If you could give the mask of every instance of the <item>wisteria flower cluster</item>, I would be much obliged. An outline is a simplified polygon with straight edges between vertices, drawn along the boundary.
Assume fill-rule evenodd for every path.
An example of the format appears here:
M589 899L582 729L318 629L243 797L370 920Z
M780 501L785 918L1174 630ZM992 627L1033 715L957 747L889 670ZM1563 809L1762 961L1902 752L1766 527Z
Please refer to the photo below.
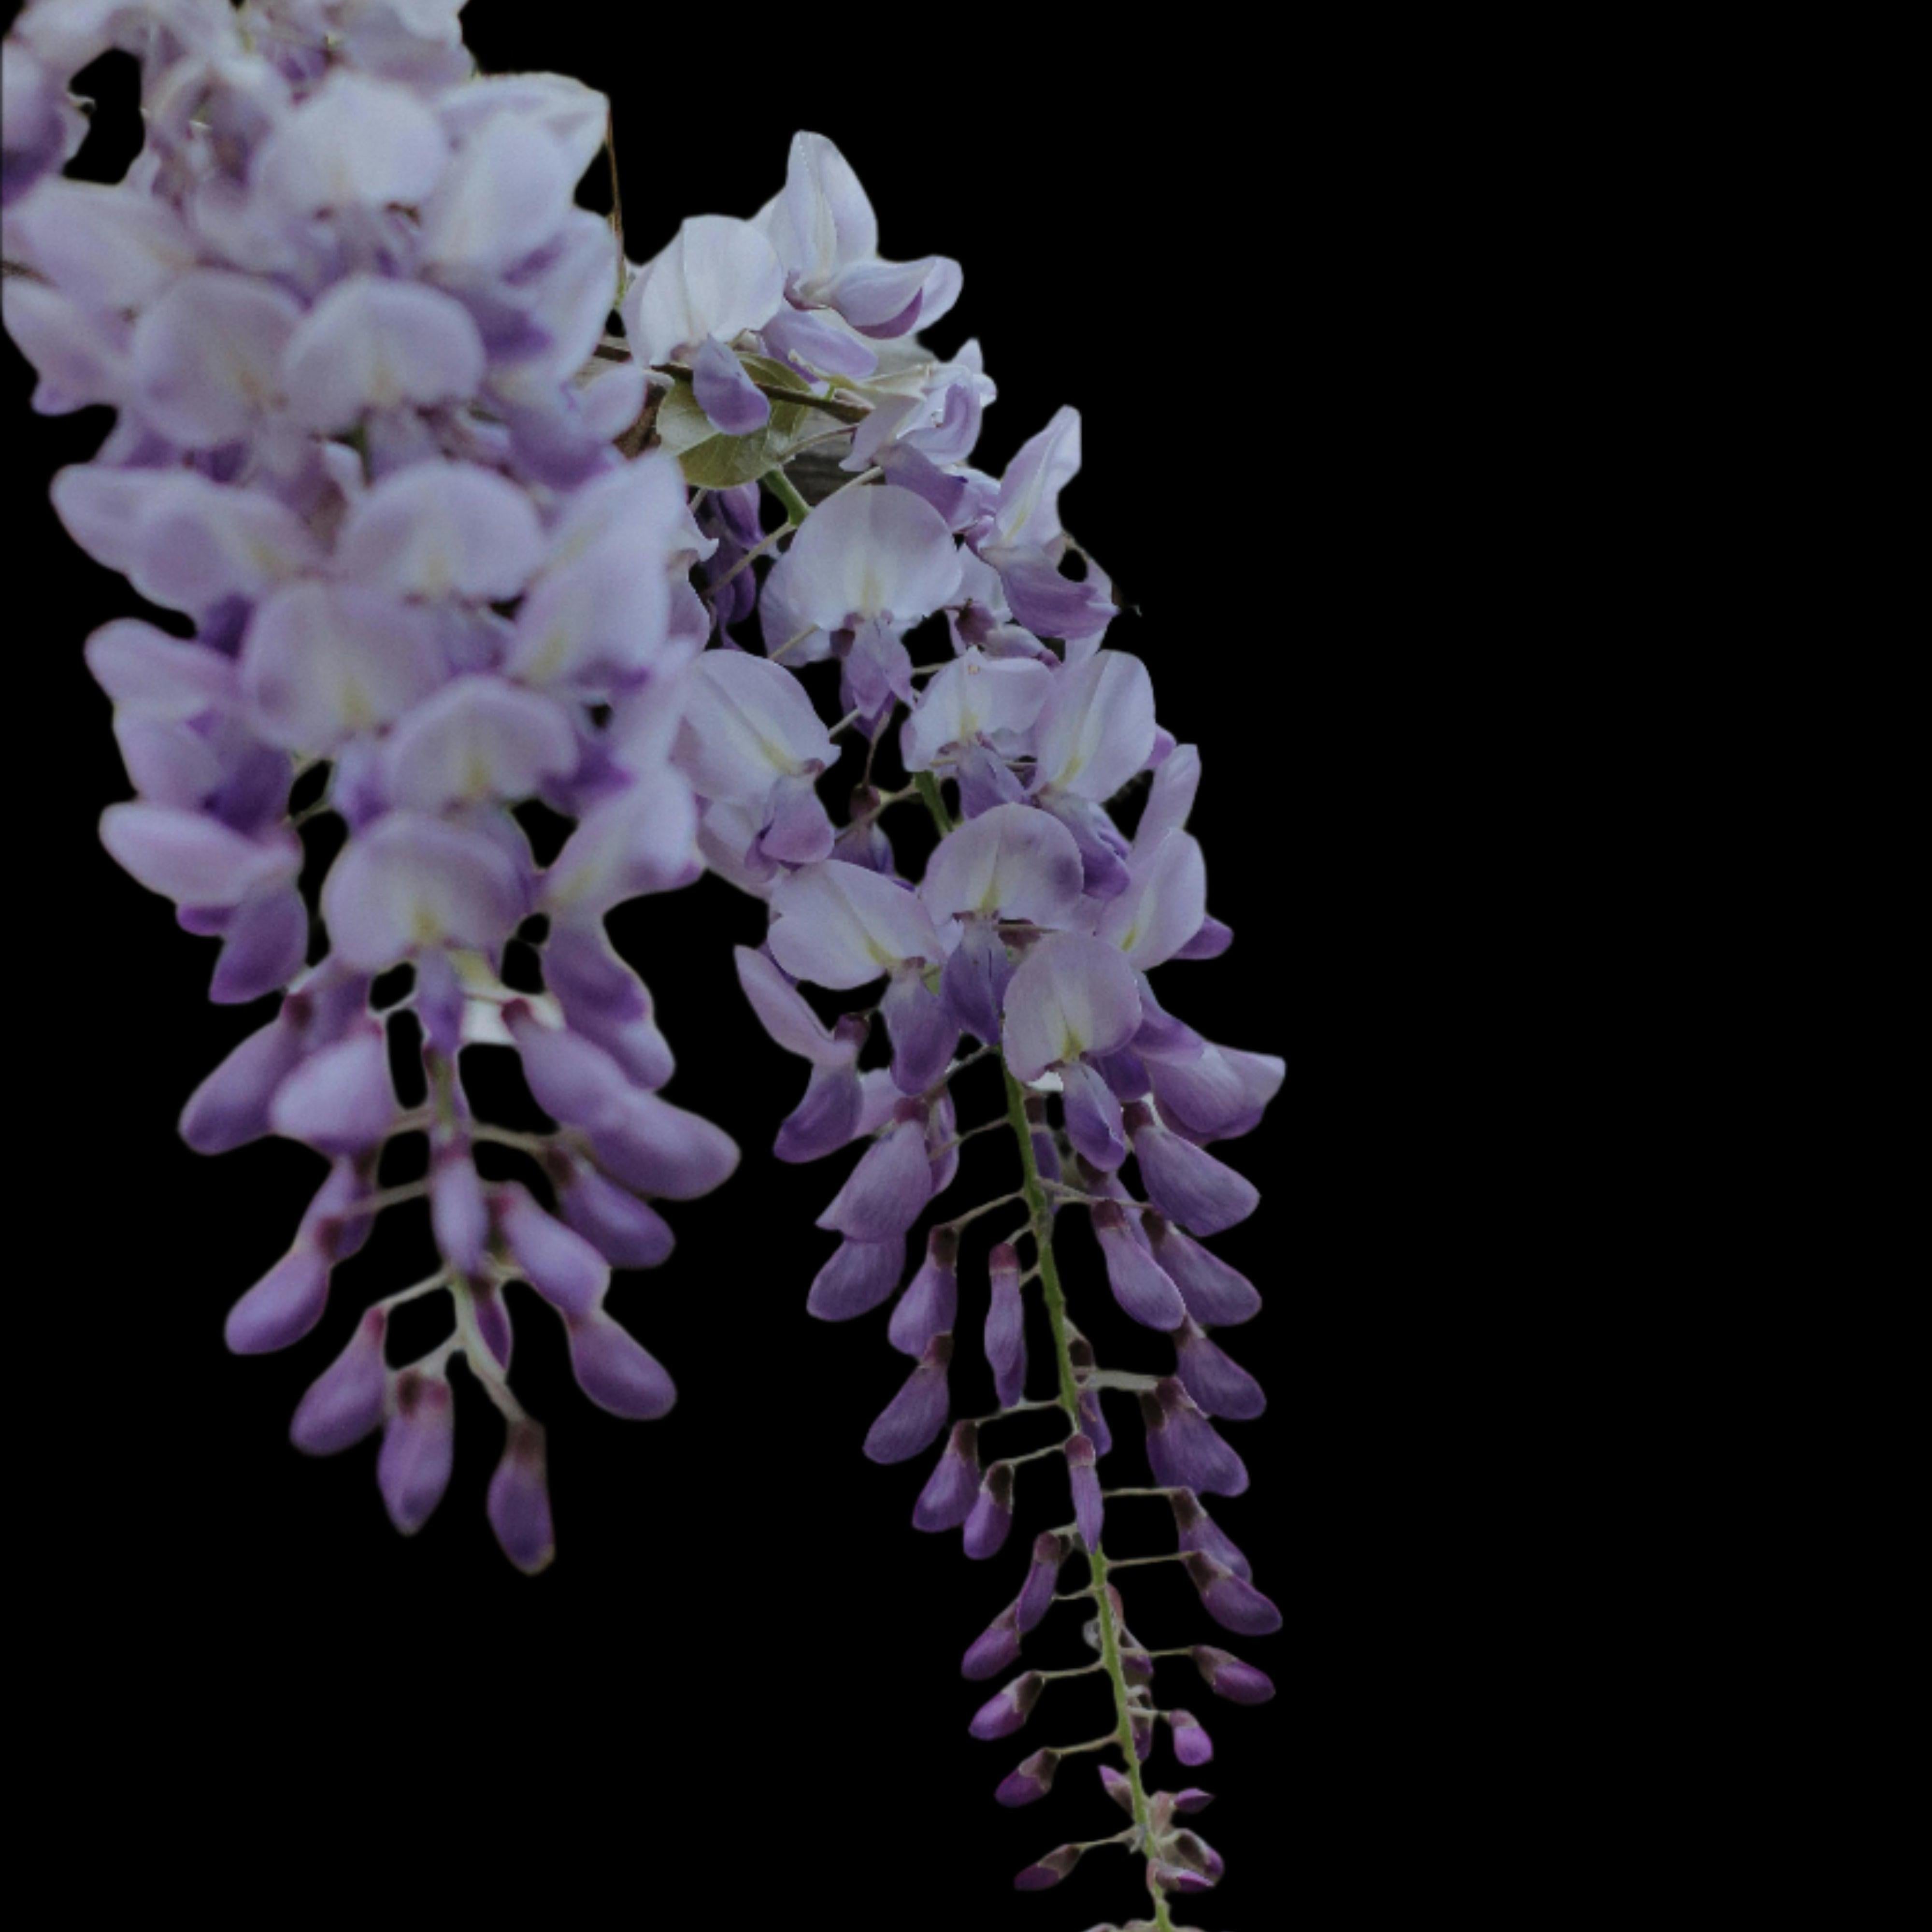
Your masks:
M244 1354L289 1346L320 1319L334 1267L359 1248L382 1209L426 1196L442 1268L372 1307L295 1414L296 1443L327 1454L381 1430L381 1494L406 1533L437 1506L452 1467L452 1357L460 1354L508 1424L488 1510L506 1552L533 1570L552 1554L543 1432L511 1393L508 1279L529 1281L562 1318L578 1378L593 1402L626 1416L659 1417L674 1400L670 1378L603 1306L612 1268L656 1266L673 1244L656 1203L705 1194L736 1166L729 1138L662 1096L674 1064L644 983L609 946L602 916L614 903L698 877L694 794L670 759L686 677L710 627L688 572L716 548L693 522L675 459L658 451L628 462L614 441L644 411L644 371L593 357L617 294L621 259L609 224L572 199L605 137L603 97L558 76L471 79L452 6L193 1L98 5L31 7L6 44L5 323L39 373L38 409L111 404L118 421L98 456L54 479L55 507L80 544L194 628L186 638L130 618L88 640L136 797L103 816L107 850L194 932L222 936L210 994L224 1004L284 994L276 1016L236 1048L187 1102L182 1132L208 1154L274 1133L308 1144L331 1163L288 1252L232 1308L226 1339ZM98 186L58 172L79 133L65 80L110 45L140 56L146 145L122 182ZM512 1136L475 1118L458 1064L470 1042L511 1046L558 1131L531 1141L552 1196L478 1178L476 1144ZM320 886L319 928L304 898L291 788L302 783L349 834ZM434 1292L454 1305L449 1339L417 1361L391 1364L384 1342L394 1308ZM506 942L534 914L546 922L542 995L514 994L498 975ZM403 1007L420 1025L424 1102L400 1103L387 1035ZM535 798L578 821L561 851L541 868L512 807ZM376 1179L386 1143L427 1136L428 1178L386 1190ZM410 990L372 1011L379 977L406 963Z
M1150 1903L1126 1932L1173 1931L1172 1900L1214 1886L1223 1864L1192 1824L1208 1793L1151 1788L1157 1733L1189 1772L1213 1756L1205 1726L1156 1696L1157 1664L1185 1657L1215 1695L1246 1705L1274 1695L1264 1672L1212 1643L1145 1646L1130 1628L1122 1572L1176 1564L1221 1630L1258 1639L1282 1621L1204 1499L1239 1496L1248 1474L1218 1425L1259 1416L1263 1394L1216 1337L1258 1312L1256 1289L1206 1244L1254 1211L1257 1189L1211 1149L1252 1130L1283 1078L1280 1060L1212 1042L1166 1008L1149 975L1225 950L1190 820L1202 760L1160 725L1146 665L1106 641L1118 608L1108 578L1063 527L1059 500L1080 466L1079 419L1064 409L994 478L971 464L992 386L974 343L943 360L919 340L961 292L956 262L884 259L870 201L830 141L798 134L781 193L752 219L695 217L641 266L574 192L608 137L603 97L557 76L477 78L446 0L38 0L6 43L5 321L40 374L38 408L119 412L99 456L56 478L55 505L74 538L193 633L124 620L88 642L136 797L103 818L107 850L195 932L221 935L212 997L280 1004L189 1100L182 1132L209 1153L279 1133L331 1163L288 1253L234 1306L227 1338L242 1353L291 1345L320 1318L332 1274L389 1206L426 1200L441 1267L372 1307L296 1412L296 1443L326 1453L382 1431L378 1481L398 1528L421 1525L450 1478L452 1358L460 1354L508 1424L488 1508L506 1551L529 1570L551 1555L542 1430L511 1394L507 1280L527 1281L560 1315L585 1393L622 1415L661 1416L674 1399L668 1373L604 1309L612 1269L658 1265L673 1243L657 1208L717 1187L738 1157L722 1132L662 1096L673 1064L644 986L604 930L614 905L715 872L768 906L767 936L735 962L758 1021L808 1070L774 1149L788 1162L859 1152L818 1222L836 1240L806 1300L830 1322L878 1312L910 1371L863 1445L882 1464L935 1454L914 1522L990 1560L1057 1467L1068 1520L1034 1535L1019 1594L964 1654L969 1679L1004 1677L1056 1605L1082 1606L1090 1663L1012 1675L970 1723L982 1740L1017 1734L1061 1677L1104 1678L1114 1720L1100 1738L1036 1749L998 1787L1009 1806L1042 1798L1071 1758L1094 1754L1126 1828L1045 1853L1016 1882L1044 1889L1101 1844L1139 1859ZM123 182L98 187L62 176L82 132L68 80L109 45L141 57L147 146ZM1055 1243L1084 1222L1119 1309L1172 1344L1157 1369L1106 1364L1075 1320ZM464 1077L470 1046L512 1047L551 1130L517 1133L480 1117ZM1013 1185L995 1199L933 1216L980 1132L1010 1136ZM388 1360L389 1312L433 1293L453 1305L448 1338L413 1363ZM1108 1395L1138 1403L1153 1484L1108 1481ZM1173 1550L1123 1558L1106 1541L1148 1498L1173 1517ZM347 832L310 908L298 825L326 812ZM421 1036L422 1102L398 1098L391 1035L406 1008ZM955 1415L954 1368L976 1344L998 1399L989 1415ZM427 1137L427 1178L383 1186L382 1149L399 1136ZM474 1151L495 1142L530 1156L532 1186L480 1177ZM518 809L533 800L574 823L540 864ZM506 984L503 949L517 935L541 945L542 992ZM1003 1208L1018 1217L967 1278L965 1231ZM836 818L820 788L850 751L863 766ZM982 1063L1004 1096L988 1120L962 1122Z

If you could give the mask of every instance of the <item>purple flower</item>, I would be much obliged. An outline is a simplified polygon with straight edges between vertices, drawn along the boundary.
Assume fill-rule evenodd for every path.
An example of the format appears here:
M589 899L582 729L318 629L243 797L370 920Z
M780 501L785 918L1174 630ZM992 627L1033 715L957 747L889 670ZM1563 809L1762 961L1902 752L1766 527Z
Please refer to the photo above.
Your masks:
M554 1538L548 1488L544 1434L540 1426L526 1420L512 1424L504 1451L489 1486L486 1513L503 1552L519 1569L532 1575L546 1568L554 1556Z
M1214 1754L1211 1741L1204 1727L1188 1712L1177 1710L1167 1713L1175 1755L1180 1762L1192 1769L1210 1761Z
M1090 1552L1099 1546L1104 1520L1104 1504L1096 1465L1096 1450L1093 1441L1085 1433L1076 1433L1068 1439L1066 1450L1078 1529L1082 1544Z
M995 1792L996 1802L1006 1807L1016 1808L1039 1801L1049 1792L1062 1759L1060 1753L1050 1749L1034 1753L1002 1782Z
M1012 1528L1014 1478L1011 1465L998 1462L986 1469L964 1529L964 1548L968 1556L976 1560L990 1558L1003 1547Z
M926 1449L945 1428L950 1411L948 1370L952 1352L952 1338L947 1334L934 1337L904 1386L874 1422L864 1444L866 1455L875 1462L890 1463L905 1460Z
M955 1425L945 1448L914 1509L914 1527L928 1533L938 1533L962 1527L967 1521L979 1496L982 1478L977 1454L977 1429L971 1421Z
M958 1302L956 1267L958 1237L952 1228L941 1225L929 1234L927 1257L895 1307L888 1329L888 1340L899 1352L917 1358L937 1334L952 1332L956 1319Z
M1022 1399L1027 1364L1024 1306L1021 1292L1018 1258L1010 1244L996 1244L989 1257L990 1298L984 1336L986 1353L994 1373L997 1394L1002 1408L1010 1408Z
M1024 1726L1044 1686L1044 1680L1037 1672L1028 1672L1014 1680L980 1708L970 1726L972 1736L983 1741L992 1741L1012 1734Z
M447 1488L454 1462L454 1400L447 1381L440 1372L430 1374L412 1368L403 1371L394 1378L390 1412L378 1460L378 1483L391 1520L401 1533L411 1535L429 1518Z
M1274 1684L1265 1673L1213 1646L1196 1646L1190 1654L1204 1679L1214 1694L1239 1705L1259 1705L1271 1700L1276 1694Z

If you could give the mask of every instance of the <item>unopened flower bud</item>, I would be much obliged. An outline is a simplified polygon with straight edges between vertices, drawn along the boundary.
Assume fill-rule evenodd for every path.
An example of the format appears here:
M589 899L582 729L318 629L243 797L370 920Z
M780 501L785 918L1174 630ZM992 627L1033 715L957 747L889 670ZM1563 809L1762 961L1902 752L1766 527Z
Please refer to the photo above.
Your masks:
M601 1308L594 1307L582 1316L567 1320L572 1369L580 1388L592 1401L609 1412L630 1419L654 1420L668 1413L676 1402L676 1389L670 1374L627 1330Z
M979 1493L964 1528L964 1553L976 1561L992 1557L1003 1546L1011 1529L1014 1476L1011 1465L998 1462L986 1470Z
M541 1426L526 1419L512 1424L505 1449L489 1486L486 1508L489 1521L505 1553L519 1569L532 1575L548 1566L555 1554L554 1537L548 1489L544 1430Z
M956 1265L959 1235L952 1226L943 1225L931 1231L926 1260L895 1307L888 1327L888 1340L894 1348L916 1358L922 1354L935 1335L952 1331L956 1320L958 1301Z
M1060 1847L1022 1871L1014 1880L1016 1889L1030 1892L1048 1889L1062 1882L1077 1865L1082 1854L1079 1847L1070 1845Z
M1197 1552L1190 1555L1183 1563L1210 1616L1224 1628L1248 1636L1270 1634L1282 1628L1283 1619L1279 1608L1246 1580L1212 1558Z
M1018 1659L1021 1651L1020 1634L1014 1611L1010 1607L1002 1612L967 1652L962 1666L962 1675L970 1680L981 1681L998 1676Z
M291 1437L296 1447L310 1454L330 1454L344 1450L373 1431L382 1421L387 1376L382 1352L387 1317L379 1307L367 1311L345 1348L307 1390L298 1406L291 1424Z
M224 1338L232 1352L245 1354L268 1352L290 1346L313 1329L325 1310L328 1292L329 1263L310 1242L303 1240L242 1295L231 1309L224 1329Z
M1155 1390L1139 1398L1147 1428L1148 1459L1158 1482L1165 1486L1185 1487L1198 1492L1232 1496L1243 1493L1249 1485L1248 1473L1239 1456L1218 1434L1178 1379L1169 1376L1158 1384Z
M1210 1761L1214 1754L1212 1742L1205 1730L1190 1713L1181 1709L1167 1713L1175 1755L1180 1762L1192 1768Z
M1104 1521L1104 1504L1100 1480L1095 1468L1096 1453L1092 1439L1084 1433L1077 1433L1070 1438L1065 1447L1076 1522L1082 1543L1090 1553L1099 1546Z
M1275 1686L1265 1673L1214 1646L1196 1646L1190 1654L1211 1690L1227 1700L1241 1705L1259 1705L1271 1700L1276 1694Z
M1024 1726L1045 1684L1039 1672L1030 1672L1014 1680L982 1706L970 1725L971 1736L989 1742L1013 1733Z
M1042 1532L1036 1540L1027 1580L1013 1610L1019 1631L1029 1632L1038 1625L1052 1606L1068 1546L1062 1538L1054 1532Z
M864 1445L864 1454L874 1462L888 1464L907 1460L926 1449L945 1428L950 1412L948 1374L953 1340L949 1334L934 1337L907 1382L874 1424Z
M1252 1581L1252 1569L1246 1557L1225 1534L1190 1490L1181 1489L1169 1498L1178 1533L1178 1547L1184 1552L1198 1551L1223 1564L1237 1575Z
M391 1408L376 1466L379 1488L393 1524L404 1535L414 1534L434 1512L447 1488L454 1462L454 1403L450 1385L440 1372L433 1375L410 1367L394 1378Z
M996 1802L1006 1807L1017 1808L1036 1801L1048 1794L1062 1760L1060 1753L1049 1749L1036 1752L1026 1760L1000 1784L995 1793Z
M1019 1286L1020 1267L1017 1253L1010 1244L1002 1242L995 1246L989 1255L990 1298L984 1333L986 1354L993 1372L998 1400L1003 1408L1012 1407L1023 1395L1027 1362L1024 1303Z
M976 1452L977 1433L976 1424L967 1420L956 1425L914 1508L914 1526L924 1532L936 1533L959 1528L968 1519L979 1493L981 1477Z

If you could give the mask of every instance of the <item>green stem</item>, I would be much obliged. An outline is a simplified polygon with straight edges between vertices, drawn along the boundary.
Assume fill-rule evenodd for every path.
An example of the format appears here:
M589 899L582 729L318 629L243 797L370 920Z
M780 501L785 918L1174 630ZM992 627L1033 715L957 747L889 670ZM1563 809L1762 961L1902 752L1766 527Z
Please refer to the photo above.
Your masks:
M1023 1189L1037 1253L1036 1264L1053 1339L1060 1391L1059 1402L1075 1431L1083 1427L1071 1357L1066 1302L1052 1240L1052 1218L1035 1158L1031 1130L1024 1114L1024 1090L1001 1058L1009 1121L1018 1144L1023 1174ZM1149 1863L1153 1862L1149 1838L1150 1809L1134 1741L1119 1638L1107 1589L1108 1562L1098 1546L1088 1554L1102 1649L1102 1664L1112 1688L1117 1726L1114 1739L1119 1746L1131 1794L1132 1812ZM942 836L954 829L937 781L930 771L915 774L915 783ZM1161 1932L1173 1932L1165 1894L1154 1893L1154 1924Z
M926 770L914 774L914 785L944 838L954 828L945 806L938 779L932 771Z
M762 482L779 500L786 510L790 523L794 528L802 524L809 514L809 506L780 468L776 466L764 473Z
M1024 1089L1003 1063L1010 1121L1018 1143L1024 1174L1023 1187L1035 1238L1040 1280L1053 1340L1060 1388L1060 1403L1076 1431L1083 1427L1070 1352L1066 1302L1052 1240L1052 1216L1035 1159L1031 1129L1024 1114ZM1107 1588L1108 1564L1103 1550L1097 1546L1088 1553L1101 1642L1102 1664L1112 1688L1117 1720L1116 1734L1131 1792L1132 1814L1147 1850L1150 1810L1133 1738L1119 1637ZM1165 1895L1154 1894L1155 1924L1165 1932L1172 1932Z

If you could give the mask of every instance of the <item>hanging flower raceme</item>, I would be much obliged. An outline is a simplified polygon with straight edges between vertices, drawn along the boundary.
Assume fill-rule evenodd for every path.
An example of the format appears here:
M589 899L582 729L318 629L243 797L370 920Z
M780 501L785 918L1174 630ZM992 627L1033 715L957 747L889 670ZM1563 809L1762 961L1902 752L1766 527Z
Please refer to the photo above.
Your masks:
M613 1269L658 1265L673 1244L658 1207L716 1187L737 1158L725 1136L662 1096L674 1066L644 983L609 946L602 915L622 901L698 875L696 800L670 756L708 617L687 579L711 551L668 454L626 463L613 442L643 411L644 372L593 358L616 296L620 260L610 227L572 197L604 136L603 98L561 76L472 79L452 8L213 0L76 9L40 0L7 40L6 324L40 373L40 410L110 404L119 414L100 454L54 479L55 506L78 543L194 629L185 638L134 619L109 624L87 644L136 796L103 816L106 849L193 932L220 936L212 998L280 1002L188 1102L182 1133L210 1154L274 1133L313 1147L329 1166L289 1250L232 1308L227 1340L244 1354L290 1346L322 1319L332 1275L388 1206L424 1202L442 1265L369 1310L297 1410L297 1445L331 1454L380 1430L379 1484L396 1526L412 1532L435 1508L451 1472L451 1358L460 1354L506 1418L506 1444L488 1505L504 1549L527 1570L552 1553L542 1432L512 1394L508 1280L527 1281L561 1317L583 1390L619 1414L662 1416L675 1397L669 1375L605 1309ZM59 175L75 140L64 79L112 43L140 56L148 145L124 181L100 187ZM510 1048L554 1129L530 1136L478 1118L465 1083L466 1048ZM431 1293L452 1305L448 1339L416 1361L392 1364L384 1344L391 1310ZM300 890L302 822L326 811L347 830L320 892L326 946ZM533 800L577 822L550 864L539 865L514 808ZM405 1106L392 1080L392 1036L406 1009L421 1042L422 1100ZM541 920L544 989L515 992L502 979L506 945ZM428 1139L427 1178L386 1189L375 1178L386 1145L402 1136ZM529 1155L530 1186L484 1177L473 1156L494 1142Z
M380 1432L379 1487L405 1534L436 1508L452 1468L452 1358L460 1354L506 1421L488 1511L512 1560L536 1570L552 1552L543 1432L510 1390L512 1280L556 1311L584 1391L619 1414L662 1416L675 1398L669 1375L608 1310L613 1270L662 1264L674 1240L661 1210L724 1181L737 1152L719 1130L664 1097L674 1064L644 983L610 944L604 915L711 869L768 904L767 934L736 964L759 1022L807 1070L775 1150L792 1162L854 1155L818 1220L834 1240L806 1294L813 1315L844 1322L881 1310L907 1374L863 1440L878 1462L932 1459L913 1517L982 1563L1025 1552L1018 1590L964 1653L969 1679L1006 1677L1069 1600L1084 1605L1089 1663L1012 1676L970 1721L989 1740L1050 1721L1062 1677L1104 1677L1115 1722L1097 1741L1037 1743L995 1792L1009 1806L1042 1801L1076 1756L1116 1750L1100 1777L1130 1817L1117 1838L1058 1846L1018 1874L1022 1890L1058 1885L1096 1844L1124 1845L1142 1863L1154 1928L1222 1867L1190 1823L1208 1794L1153 1784L1160 1734L1186 1770L1213 1756L1198 1718L1156 1696L1160 1666L1188 1658L1211 1693L1244 1706L1273 1694L1261 1670L1214 1645L1139 1642L1118 1581L1136 1564L1176 1564L1222 1630L1256 1639L1282 1621L1204 1499L1239 1498L1250 1476L1222 1429L1261 1414L1262 1392L1223 1345L1260 1297L1208 1244L1256 1208L1255 1186L1215 1150L1251 1130L1283 1077L1279 1059L1214 1043L1166 1009L1171 965L1225 950L1189 820L1202 760L1160 727L1148 667L1109 642L1112 586L1061 524L1058 498L1080 466L1079 419L1064 409L994 478L970 464L992 386L975 343L940 361L917 338L959 296L956 263L884 260L870 202L829 140L798 134L781 193L752 220L695 217L634 269L574 189L607 136L603 97L560 76L475 77L451 0L33 0L4 44L5 322L38 373L38 409L117 412L99 454L54 479L54 504L74 538L189 634L124 619L88 641L135 795L103 816L106 848L194 933L220 938L212 997L278 1004L188 1100L182 1132L210 1154L277 1134L314 1148L326 1168L288 1250L232 1307L227 1340L243 1354L293 1345L323 1319L334 1274L387 1208L422 1202L440 1265L363 1312L295 1414L297 1445L329 1454ZM68 82L110 45L140 59L146 146L114 186L66 178L82 128ZM1056 1244L1084 1219L1111 1296L1160 1353L1153 1366L1106 1366L1073 1319ZM484 1048L514 1054L545 1131L493 1121L472 1077ZM1010 1135L1009 1191L954 1212L962 1144L984 1130ZM1138 1401L1153 1484L1109 1480L1109 1394ZM434 1295L452 1310L447 1339L412 1362L391 1360L393 1311ZM344 836L313 907L302 890L305 826L329 813ZM1150 1498L1170 1506L1173 1550L1121 1558ZM422 1179L384 1185L384 1150L405 1136L425 1148ZM938 835L922 866L893 830L916 806ZM980 1065L1000 1082L992 1117L962 1124ZM1067 1519L1015 1532L1039 1507L1064 1470ZM993 1412L956 1415L955 1384L984 1376ZM982 1256L961 1235L1002 1208L1015 1220ZM561 815L568 834L543 858L525 826ZM944 634L938 662L915 662L916 634ZM862 746L856 782L822 786Z
M1242 1704L1273 1694L1261 1670L1211 1646L1146 1651L1130 1634L1114 1574L1150 1561L1180 1564L1222 1628L1253 1638L1282 1621L1201 1499L1240 1494L1248 1474L1219 1426L1261 1414L1262 1392L1216 1337L1258 1309L1252 1286L1203 1244L1252 1212L1257 1190L1210 1147L1248 1132L1282 1081L1280 1060L1213 1043L1162 1006L1148 975L1224 950L1231 934L1207 912L1204 855L1186 826L1202 764L1159 726L1147 667L1105 639L1115 606L1096 565L1073 576L1058 498L1079 466L1078 418L1063 410L995 480L969 466L982 410L992 394L973 346L950 364L926 356L910 334L928 300L950 304L958 289L953 265L878 263L872 212L848 166L820 138L800 136L784 193L751 224L691 224L643 277L677 290L677 320L658 293L634 298L673 410L699 412L682 444L692 479L732 477L730 453L786 507L784 532L763 536L742 499L716 514L734 560L706 590L720 647L700 659L674 758L699 796L707 861L770 908L764 945L737 950L740 982L765 1030L808 1070L775 1151L788 1162L857 1152L818 1224L836 1239L806 1295L814 1316L844 1322L892 1304L886 1337L911 1366L863 1443L881 1463L937 1454L914 1515L922 1531L958 1531L968 1557L988 1561L1004 1550L1048 1460L1064 1466L1072 1520L1035 1536L1024 1587L965 1653L969 1678L1004 1676L1058 1600L1085 1599L1094 1661L1082 1671L1022 1670L971 1720L975 1736L1003 1739L1035 1723L1057 1678L1093 1672L1113 1685L1117 1729L1096 1743L1036 1749L997 1790L1009 1806L1045 1798L1068 1756L1130 1741L1103 1775L1126 1807L1157 1927L1170 1926L1169 1898L1215 1884L1222 1860L1184 1822L1207 1794L1154 1790L1142 1770L1162 1726L1184 1768L1207 1762L1213 1746L1197 1718L1155 1700L1156 1659L1191 1655L1210 1690ZM1086 1218L1114 1301L1173 1348L1165 1368L1104 1367L1070 1315L1054 1243L1071 1214ZM1007 1126L1018 1160L1011 1193L934 1220L968 1136ZM1154 1486L1108 1483L1108 1391L1140 1399ZM1177 1545L1166 1557L1108 1558L1102 1540L1148 1496L1172 1504ZM955 1078L993 1058L1002 1069L1004 1112L962 1132ZM847 736L863 742L866 760L842 827L818 794ZM1021 1221L962 1282L962 1231L1009 1202ZM903 867L888 814L922 808L941 835L922 868ZM992 1415L956 1419L952 1383L980 1356L998 1402ZM1022 1890L1058 1884L1090 1844L1053 1850L1018 1876ZM998 1448L1036 1412L1058 1414L1063 1435L1041 1449ZM915 664L907 633L943 615L951 656ZM761 656L739 645L754 574ZM908 782L884 790L873 775L895 752ZM1113 816L1130 787L1142 790L1131 834ZM1030 1357L1028 1331L1045 1318L1050 1360ZM1088 1581L1063 1593L1064 1566L1078 1556ZM862 1002L828 1020L818 993ZM782 434L773 397L795 399Z

